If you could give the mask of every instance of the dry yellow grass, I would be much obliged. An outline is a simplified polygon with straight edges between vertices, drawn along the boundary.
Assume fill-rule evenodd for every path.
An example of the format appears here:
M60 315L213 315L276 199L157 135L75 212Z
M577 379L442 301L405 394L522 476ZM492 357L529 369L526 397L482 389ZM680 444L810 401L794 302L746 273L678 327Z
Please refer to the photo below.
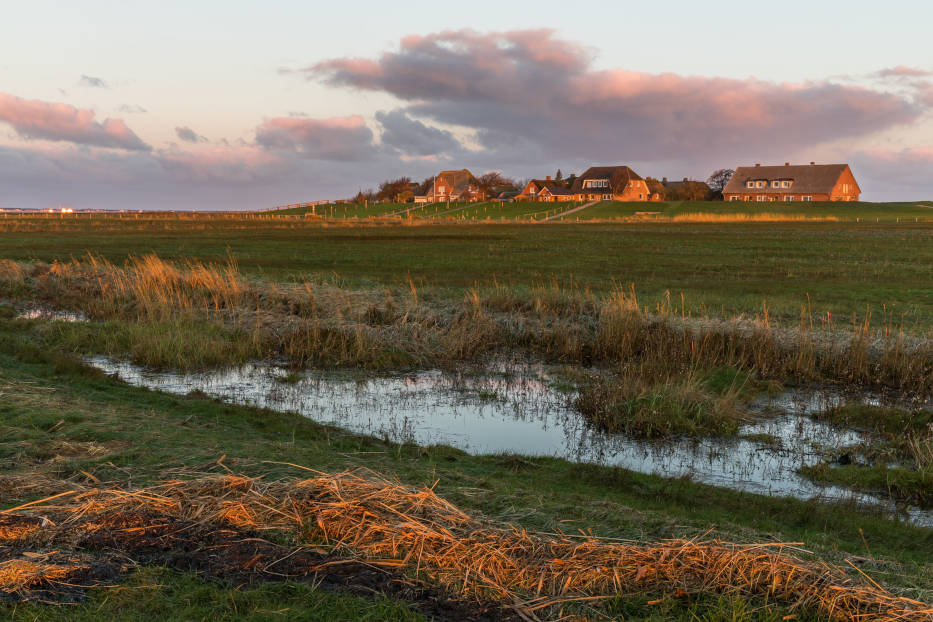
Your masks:
M732 214L714 213L683 213L664 219L671 222L710 223L771 222L840 222L839 218L835 216L812 216L805 214L796 214L763 212L761 213L736 213Z
M933 619L933 606L892 594L868 578L849 576L838 568L822 563L801 561L790 544L768 543L741 544L676 540L654 543L612 541L590 536L535 533L517 527L496 525L470 516L429 489L413 489L368 472L345 472L337 474L321 473L308 479L267 482L242 476L214 476L188 481L172 481L143 490L93 489L21 510L56 517L59 527L47 529L51 538L92 515L138 511L211 523L220 522L251 530L281 530L362 556L381 565L407 568L449 588L470 595L498 598L530 619L550 606L577 600L599 600L623 594L651 591L715 592L771 599L840 619L926 621Z
M74 564L63 564L51 563L25 558L18 558L0 562L0 591L9 594L48 584L66 580L70 576L86 567Z

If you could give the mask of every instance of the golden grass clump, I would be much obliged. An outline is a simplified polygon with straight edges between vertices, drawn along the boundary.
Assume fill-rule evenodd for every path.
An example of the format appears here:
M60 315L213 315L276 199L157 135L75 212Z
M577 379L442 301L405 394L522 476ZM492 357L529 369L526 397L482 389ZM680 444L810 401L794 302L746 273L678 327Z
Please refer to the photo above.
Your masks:
M50 584L65 581L75 573L85 569L82 565L49 563L33 559L23 558L17 558L6 561L0 562L0 592L11 594Z
M617 595L655 591L714 592L777 600L798 608L817 611L837 619L927 621L933 619L933 606L893 595L872 581L850 576L828 564L800 560L790 544L741 544L676 540L648 544L606 540L591 536L535 533L517 527L496 525L470 516L429 489L414 489L367 472L345 472L337 474L320 474L308 479L265 482L240 476L215 476L187 481L172 481L144 490L91 490L71 496L65 505L41 504L28 510L62 515L60 529L97 513L142 511L151 514L169 514L190 520L225 523L253 530L282 530L359 555L377 564L409 568L452 590L479 597L496 597L533 619L535 611L569 601L609 599Z
M25 284L26 272L24 267L18 263L7 259L0 259L0 283L2 283L7 287L22 286Z

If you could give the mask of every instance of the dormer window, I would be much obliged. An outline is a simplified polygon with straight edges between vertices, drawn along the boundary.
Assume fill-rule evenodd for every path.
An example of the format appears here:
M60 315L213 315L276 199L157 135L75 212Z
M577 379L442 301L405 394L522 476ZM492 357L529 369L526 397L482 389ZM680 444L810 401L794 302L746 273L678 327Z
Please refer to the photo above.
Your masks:
M776 180L775 180L771 182L771 187L774 188L780 188L781 186L781 182Z
M757 181L756 184L756 188L765 188L767 183L766 181Z
M755 186L755 182L753 181L747 181L746 183L746 187L749 188L754 188Z
M781 187L784 188L790 188L792 185L792 180L782 180L781 183Z
M608 180L602 179L593 179L591 180L585 180L584 184L584 188L606 188L610 186Z

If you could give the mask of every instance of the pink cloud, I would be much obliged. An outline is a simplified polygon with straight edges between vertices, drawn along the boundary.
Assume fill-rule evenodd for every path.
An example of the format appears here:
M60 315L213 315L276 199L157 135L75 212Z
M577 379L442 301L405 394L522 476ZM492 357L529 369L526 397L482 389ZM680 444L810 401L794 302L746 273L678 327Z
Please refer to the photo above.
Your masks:
M309 159L343 161L359 161L372 156L374 151L373 133L359 114L346 117L335 117L323 119L296 117L279 117L266 120L256 130L256 143L267 149L290 152Z
M105 119L102 123L95 120L94 111L74 107L67 104L46 102L38 100L27 100L7 94L0 93L0 122L7 122L22 138L70 142L78 144L138 151L146 151L152 148L144 142L120 119Z
M902 65L897 66L883 69L878 71L876 75L883 78L892 77L904 77L911 78L933 76L933 71L926 70Z
M378 59L336 58L317 63L303 70L309 77L333 85L387 93L409 103L404 111L416 117L473 129L487 151L524 153L526 158L584 158L592 160L633 160L650 161L724 156L754 151L759 157L778 156L825 142L861 136L918 120L924 111L922 100L878 90L823 81L798 84L639 72L623 69L595 70L589 51L546 30L487 33L463 30L405 37L396 49L382 54Z

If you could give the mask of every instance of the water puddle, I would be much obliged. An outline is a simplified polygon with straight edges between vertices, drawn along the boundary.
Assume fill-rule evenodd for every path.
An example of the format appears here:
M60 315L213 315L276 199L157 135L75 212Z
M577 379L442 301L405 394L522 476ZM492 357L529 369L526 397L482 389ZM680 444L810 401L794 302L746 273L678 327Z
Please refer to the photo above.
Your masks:
M481 376L430 371L365 378L341 373L313 372L306 377L287 377L285 371L272 366L250 365L225 371L201 373L156 372L104 358L92 358L88 363L129 383L171 393L184 394L197 390L229 402L298 413L315 421L397 442L450 445L473 454L510 453L532 456L554 456L572 461L617 466L635 471L670 477L689 477L694 481L759 494L831 501L850 500L896 512L887 500L808 480L797 473L799 467L820 462L826 449L845 446L865 440L859 433L824 424L804 415L819 407L810 396L792 394L754 405L759 410L777 413L743 426L735 439L686 439L656 442L642 441L596 431L570 407L568 395L552 388L545 370L538 367L514 368L507 372ZM917 524L933 527L933 511L909 510L898 515Z
M88 318L82 313L70 311L60 311L42 307L22 310L16 315L17 319L44 320L49 321L72 322L87 322Z

